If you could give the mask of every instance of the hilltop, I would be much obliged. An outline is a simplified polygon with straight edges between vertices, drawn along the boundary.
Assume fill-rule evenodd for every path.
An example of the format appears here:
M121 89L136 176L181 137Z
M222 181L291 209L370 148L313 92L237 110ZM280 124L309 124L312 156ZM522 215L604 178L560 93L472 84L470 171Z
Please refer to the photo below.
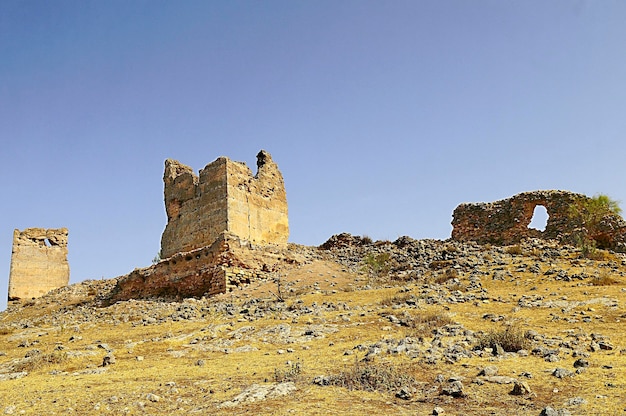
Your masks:
M119 279L88 281L57 289L38 299L10 305L0 316L0 412L7 414L381 414L517 415L618 414L626 409L623 391L626 378L626 337L623 333L626 256L598 249L591 260L582 256L579 249L552 241L527 239L516 245L496 246L449 240L415 240L405 236L391 243L341 233L318 248L289 244L283 250L284 262L257 279L216 296L176 300L155 297L142 300L113 301Z

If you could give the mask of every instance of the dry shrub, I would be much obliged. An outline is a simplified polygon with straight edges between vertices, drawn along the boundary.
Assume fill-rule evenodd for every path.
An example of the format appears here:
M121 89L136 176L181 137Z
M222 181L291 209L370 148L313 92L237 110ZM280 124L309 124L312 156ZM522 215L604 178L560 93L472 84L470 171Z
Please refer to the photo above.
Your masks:
M605 261L610 262L612 261L620 263L621 259L613 253L609 251L601 249L593 249L583 252L582 255L583 257L591 260L600 261Z
M0 328L0 335L8 335L12 333L12 328L11 328L7 326Z
M449 280L456 278L458 278L459 274L457 270L453 268L449 268L443 273L437 274L434 279L434 282L438 284L443 284Z
M449 245L446 245L443 251L449 253L455 253L459 251L457 247L451 244L447 244Z
M614 285L619 283L619 281L612 277L608 271L603 271L600 275L596 276L591 279L591 284L594 286L607 286Z
M300 286L295 288L291 288L289 292L291 296L298 297L304 295L308 293L312 290L311 286Z
M459 273L457 269L453 268L448 268L445 273L448 278L450 279L459 277Z
M274 371L274 381L279 383L286 382L296 382L300 380L302 371L302 366L299 360L298 361L288 364L288 368L285 370L281 370L276 368Z
M488 333L481 336L478 341L477 348L482 349L489 347L495 350L498 345L506 352L516 352L523 349L527 349L529 345L529 341L525 336L524 332L520 328L515 325L508 325L497 331L491 331Z
M519 245L512 245L514 246L510 246L505 249L506 253L513 255L522 255L523 253L522 247Z
M353 284L349 284L342 288L342 290L345 292L349 292L347 293L354 292L356 290L356 286Z
M380 305L383 306L388 307L392 306L396 304L404 304L409 300L413 298L413 295L410 293L401 293L403 294L398 294L393 296L384 298L380 301Z
M20 361L13 366L14 371L19 372L25 371L30 372L46 367L53 364L60 364L66 362L68 359L66 352L60 351L55 351L47 354L43 354L38 352L31 354L26 358Z
M412 386L416 385L416 380L405 370L387 363L361 362L355 361L354 365L338 374L329 376L328 383L332 385L346 388L350 390L357 390L387 392L394 392L403 387Z
M429 268L433 270L438 270L443 269L452 265L454 263L450 260L434 260L429 264Z
M414 314L405 314L402 320L402 324L414 330L413 336L417 337L430 335L432 333L433 329L447 325L455 324L455 322L448 313L438 310L432 310Z
M607 260L607 255L608 253L603 250L593 249L582 249L581 252L581 257L596 261L603 261Z

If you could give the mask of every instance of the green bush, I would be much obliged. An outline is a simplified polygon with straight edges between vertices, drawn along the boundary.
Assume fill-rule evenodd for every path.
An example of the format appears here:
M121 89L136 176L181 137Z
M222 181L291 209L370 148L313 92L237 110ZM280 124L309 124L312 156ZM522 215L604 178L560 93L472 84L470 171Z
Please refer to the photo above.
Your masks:
M600 225L602 221L606 216L613 215L619 216L622 211L619 205L619 201L614 200L606 195L598 194L591 198L580 199L569 207L569 216L575 222L582 225L577 231L575 237L576 242L581 251L582 257L593 259L597 248L610 248L610 242L600 229Z
M391 261L391 255L388 253L380 253L376 254L372 253L368 253L363 260L363 266L364 270L371 274L375 276L382 276L388 274L391 268L390 259Z

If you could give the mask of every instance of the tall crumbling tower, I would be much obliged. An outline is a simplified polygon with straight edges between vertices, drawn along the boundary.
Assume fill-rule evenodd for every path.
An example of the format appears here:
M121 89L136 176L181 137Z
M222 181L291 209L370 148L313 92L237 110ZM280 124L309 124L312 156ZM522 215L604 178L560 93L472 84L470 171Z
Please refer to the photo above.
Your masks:
M232 161L224 156L209 164L196 176L191 168L171 159L165 160L164 186L165 204L168 222L161 239L161 257L166 258L180 252L184 252L210 245L224 232L230 232L245 240L259 244L286 244L289 235L288 214L286 194L282 175L268 152L261 150L257 156L258 171L255 177L245 163Z
M68 252L67 248L68 232L67 228L53 229L29 228L22 231L15 228L14 232L8 293L8 300L13 301L40 297L51 290L65 286L69 283L69 277L70 271L67 256Z

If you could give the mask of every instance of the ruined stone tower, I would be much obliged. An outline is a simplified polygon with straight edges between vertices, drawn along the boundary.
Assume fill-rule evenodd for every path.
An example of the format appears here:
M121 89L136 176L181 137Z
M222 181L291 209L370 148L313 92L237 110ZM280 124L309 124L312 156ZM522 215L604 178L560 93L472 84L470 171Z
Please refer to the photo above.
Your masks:
M258 171L255 177L245 163L232 161L224 156L209 164L196 176L191 168L171 159L166 160L164 176L164 196L168 222L161 238L161 258L167 258L177 253L189 251L210 245L217 240L222 233L229 232L244 240L260 244L286 244L289 235L288 216L286 194L282 175L268 152L261 150L257 156Z
M51 290L68 285L69 279L69 264L67 258L67 246L68 232L67 228L53 229L29 228L22 231L14 230L13 244L10 271L8 294L8 300L13 301L40 297Z

